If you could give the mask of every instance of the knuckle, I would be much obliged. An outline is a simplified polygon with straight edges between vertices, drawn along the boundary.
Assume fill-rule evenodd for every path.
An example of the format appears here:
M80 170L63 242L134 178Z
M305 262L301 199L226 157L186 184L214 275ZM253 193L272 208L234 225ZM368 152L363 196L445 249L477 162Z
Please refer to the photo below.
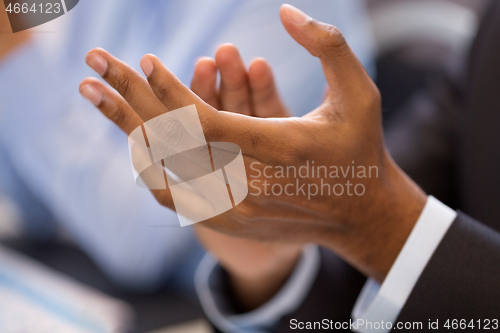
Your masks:
M288 129L288 133L291 134L283 138L279 144L280 149L276 151L278 155L278 160L285 165L294 165L299 164L305 161L308 157L310 152L314 150L309 146L310 139L304 130L304 128L297 123L296 126L290 126Z
M112 105L112 106L106 114L108 118L109 119L114 123L120 127L125 123L126 119L126 113L123 107L123 105L114 105L114 103L108 103Z
M117 108L109 115L109 119L113 122L120 127L124 124L125 124L125 113L123 109L121 108Z
M328 26L323 36L321 36L321 42L323 46L324 44L325 52L328 54L342 55L344 53L348 51L347 43L341 31L337 27L333 26Z
M266 103L270 101L276 96L277 96L277 92L274 85L274 82L271 82L263 88L258 91L258 94L254 94L254 103L257 104L262 104Z
M283 145L279 152L279 160L285 165L294 165L298 164L307 159L307 153L303 146L303 144L299 143L289 144Z
M229 93L233 93L241 91L247 88L248 82L247 78L245 73L245 74L238 78L236 78L229 82L221 82L221 89L223 94Z
M153 78L151 81L153 89L156 95L160 100L164 101L168 100L171 96L172 92L168 84L167 84L162 80L157 78Z
M131 81L129 75L128 75L124 73L115 73L114 76L116 86L116 90L125 98L130 95L130 92L132 88Z
M382 100L380 92L375 86L374 88L369 91L362 100L364 105L363 106L364 108L369 109L378 108L381 104L381 100Z

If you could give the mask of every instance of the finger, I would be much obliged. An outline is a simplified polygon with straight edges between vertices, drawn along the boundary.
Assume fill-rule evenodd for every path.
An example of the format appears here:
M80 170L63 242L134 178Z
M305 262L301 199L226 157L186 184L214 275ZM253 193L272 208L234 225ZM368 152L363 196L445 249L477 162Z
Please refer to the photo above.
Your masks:
M145 123L130 106L121 95L111 88L95 78L86 78L81 83L79 89L82 96L90 101L95 106L109 119L113 122L128 135L135 129ZM151 191L159 203L171 209L175 210L171 193L167 185L167 190L151 190Z
M208 105L192 91L187 87L169 70L168 70L156 56L149 54L143 57L140 62L141 67L148 80L149 85L156 96L169 110L173 110L190 105L195 104L199 113L204 113L216 111L207 109Z
M220 103L219 105L218 95L216 87L217 81L217 67L215 62L213 59L206 57L201 57L197 62L195 66L193 78L191 84L191 90L207 103L216 109L220 109Z
M168 188L168 185L166 190L150 190L151 192L159 203L163 206L168 208L174 211L176 211L176 210L172 195L169 186Z
M293 6L287 5L282 5L280 12L281 19L285 28L291 36L314 56L319 57L322 63L325 76L330 87L334 94L330 94L330 98L344 98L350 101L357 96L365 96L367 89L373 90L375 87L362 65L350 48L341 33L336 27L314 20Z
M224 44L217 49L215 60L221 76L220 91L221 109L248 115L251 115L252 110L249 87L247 73L245 66L237 48L231 44Z
M268 161L273 162L282 157L289 160L293 154L289 153L292 143L289 137L292 132L294 136L301 134L293 128L299 125L295 121L285 122L280 119L269 120L248 116L232 112L217 111L206 103L184 85L163 65L159 59L152 55L145 55L141 61L141 66L148 78L149 83L153 91L162 102L171 110L188 105L195 104L198 112L205 137L208 142L229 142L237 144L242 150L243 154L249 155L264 162ZM281 147L278 151L272 147Z
M282 103L275 84L272 69L265 59L261 58L255 58L249 66L248 76L251 90L252 106L253 104L254 115L258 117L286 117L291 115L286 109Z
M79 89L83 97L87 99L99 109L106 117L112 121L128 135L136 128L144 122L124 99L124 98L111 88L95 78L86 78L81 83Z
M145 79L136 71L126 64L102 49L98 48L90 51L86 57L86 63L93 69L120 94L144 121L146 121L168 111L157 99Z

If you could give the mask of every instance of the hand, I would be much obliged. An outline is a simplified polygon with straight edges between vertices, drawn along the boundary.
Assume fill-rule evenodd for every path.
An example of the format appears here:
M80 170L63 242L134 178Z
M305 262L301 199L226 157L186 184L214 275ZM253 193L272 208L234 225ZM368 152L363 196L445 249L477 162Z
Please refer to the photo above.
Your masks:
M259 118L217 110L202 100L186 87L155 56L147 55L140 61L147 81L131 68L101 49L91 50L87 57L87 63L109 83L119 94L95 79L85 79L80 86L82 94L95 104L99 110L128 134L146 121L162 113L195 103L207 142L232 142L242 147L252 192L244 201L230 211L202 223L206 226L231 235L261 240L307 242L319 243L329 247L362 272L380 281L384 279L410 233L426 201L426 196L395 164L386 150L382 131L380 93L337 29L329 25L315 21L293 7L284 4L280 12L283 25L293 38L321 61L330 92L323 104L302 118ZM323 177L282 178L279 169L293 171L313 163L317 166L325 166L329 171L336 168L339 173ZM173 210L174 206L169 189L152 191L160 203ZM295 184L299 184L292 194L269 194L269 190L275 188L285 190ZM341 171L353 166L357 166L355 173ZM321 196L319 189L326 190ZM315 196L310 193L317 189Z
M16 33L12 33L12 31L9 20L8 15L5 9L4 2L0 2L0 61L5 57L11 52L25 43L29 40L31 34L27 31Z
M197 223L194 227L199 239L206 249L216 256L229 275L229 282L232 292L239 303L240 310L245 311L253 310L267 301L281 288L293 269L301 253L302 245L298 244L262 242L249 239L232 237L212 230ZM215 61L210 58L201 58L196 64L191 87L192 91L213 107L234 112L261 117L286 117L290 115L282 103L275 86L271 68L264 59L259 58L252 61L247 72L237 49L234 45L228 44L220 46L216 53ZM220 87L217 91L217 70L221 77Z
M245 68L243 61L236 47L231 44L224 44L217 49L215 60L204 56L197 62L191 86L192 91L214 108L218 110L225 110L246 115L266 118L273 117L287 117L291 115L281 100L275 85L272 69L264 58L256 58L250 63L248 73ZM221 76L220 89L216 90L217 70L219 70Z

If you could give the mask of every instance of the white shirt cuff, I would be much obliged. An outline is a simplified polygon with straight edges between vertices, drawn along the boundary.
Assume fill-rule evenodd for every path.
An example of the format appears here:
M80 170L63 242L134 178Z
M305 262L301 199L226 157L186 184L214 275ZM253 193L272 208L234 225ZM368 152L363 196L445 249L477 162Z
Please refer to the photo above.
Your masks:
M249 333L264 332L270 331L281 318L297 309L305 299L317 276L321 261L318 246L308 245L304 249L301 257L289 279L277 294L270 300L260 307L250 312L242 314L232 314L228 311L224 311L224 293L217 290L217 284L221 279L217 277L217 271L221 271L216 260L209 253L205 256L198 267L195 277L195 286L201 304L209 320L223 332Z
M411 233L382 285L371 279L367 281L361 292L353 309L352 316L356 324L356 331L361 333L376 332L389 332L394 325L399 314L424 269L449 228L456 217L457 213L430 195L425 206Z

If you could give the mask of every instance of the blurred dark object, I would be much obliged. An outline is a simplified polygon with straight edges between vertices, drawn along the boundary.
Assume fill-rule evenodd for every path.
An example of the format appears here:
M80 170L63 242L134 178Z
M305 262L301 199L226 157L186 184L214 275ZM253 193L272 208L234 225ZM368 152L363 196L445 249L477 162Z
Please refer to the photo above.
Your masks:
M487 10L473 45L467 78L467 110L462 128L463 134L459 143L461 150L460 160L461 192L464 211L487 225L493 225L500 220L499 198L500 194L500 174L498 166L500 162L500 33L500 1L493 0Z
M429 87L429 82L438 77L449 77L456 79L463 73L465 56L476 33L478 22L477 13L467 8L448 1L429 1L415 0L413 1L386 1L372 9L371 13L374 37L376 41L378 50L378 59L377 66L378 72L377 81L383 97L383 107L386 119L403 106L414 92Z
M457 158L457 130L464 112L463 107L463 81L470 46L476 33L478 21L476 12L468 8L449 1L420 1L384 1L372 7L374 34L379 50L377 62L377 83L382 95L383 118L387 144L392 156L402 169L426 191L453 208L458 208L459 202L458 193Z
M143 294L128 292L113 285L90 259L80 250L70 243L54 241L46 243L36 243L20 239L2 240L2 244L31 257L50 267L71 277L78 281L114 297L124 300L133 307L136 317L135 332L145 332L188 321L203 317L203 312L195 296L190 297L183 293L170 289L166 286L159 291L151 294Z
M474 12L450 3L443 6L444 1L403 1L395 5L396 9L386 8L374 16L374 31L382 48L378 62L378 84L383 97L384 123L388 148L396 161L423 189L455 209L460 209L489 225L500 219L498 200L500 193L500 175L497 166L500 161L500 112L500 40L497 35L500 30L500 2L494 0L484 9L479 29L475 29ZM391 17L402 25L394 25L393 29L400 32L388 32L389 38L380 32L386 30ZM404 18L405 25L397 14L412 9L413 13ZM445 17L445 12L455 13L455 21ZM473 46L468 36L476 36Z

